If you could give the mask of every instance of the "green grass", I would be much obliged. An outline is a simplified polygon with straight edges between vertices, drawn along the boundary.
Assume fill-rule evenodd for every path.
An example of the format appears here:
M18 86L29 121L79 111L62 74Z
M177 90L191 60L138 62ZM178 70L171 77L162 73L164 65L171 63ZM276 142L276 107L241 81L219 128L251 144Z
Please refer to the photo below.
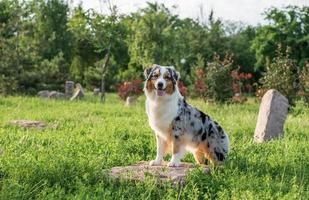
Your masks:
M110 168L132 164L142 160L149 160L155 158L155 138L148 124L144 108L144 97L140 98L136 106L128 108L113 94L109 94L105 105L100 104L98 100L88 96L84 101L73 102L48 100L28 97L9 97L0 99L0 168L0 199L178 199L244 199L308 199L309 195L309 109L300 103L290 112L285 125L285 137L281 139L262 144L253 143L253 135L259 106L253 100L243 105L210 105L198 100L189 100L189 102L211 115L228 132L231 142L231 151L226 165L222 168L212 170L211 174L205 174L198 168L190 173L186 183L183 187L176 187L169 183L162 183L150 178L144 182L120 181L111 179L107 173ZM42 130L18 128L7 123L14 119L20 119L41 120L48 123L48 127ZM187 155L184 160L190 162L194 162L192 155Z

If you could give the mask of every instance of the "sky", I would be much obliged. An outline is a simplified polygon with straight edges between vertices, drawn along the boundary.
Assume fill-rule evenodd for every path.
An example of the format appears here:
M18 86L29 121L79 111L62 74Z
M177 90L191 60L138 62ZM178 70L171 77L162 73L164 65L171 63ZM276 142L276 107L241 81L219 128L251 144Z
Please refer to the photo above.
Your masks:
M178 14L182 18L189 17L195 19L200 18L202 12L206 19L209 14L211 10L214 10L214 15L216 18L218 17L224 20L241 21L247 24L253 25L262 24L266 23L262 14L266 9L272 7L272 6L276 7L281 8L288 5L309 6L309 0L109 0L112 4L117 6L119 13L128 14L146 6L146 2L153 2L164 3L174 14ZM71 0L73 3L73 5L77 5L78 3L82 2L84 8L86 9L93 8L98 11L106 14L110 14L107 8L107 0ZM174 5L178 6L174 9Z

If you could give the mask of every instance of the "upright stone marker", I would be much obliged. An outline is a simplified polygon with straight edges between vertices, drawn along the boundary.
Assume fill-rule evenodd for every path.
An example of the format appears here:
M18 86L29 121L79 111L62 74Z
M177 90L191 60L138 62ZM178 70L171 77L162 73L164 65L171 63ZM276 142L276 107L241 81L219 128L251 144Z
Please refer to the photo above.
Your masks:
M254 137L254 141L260 143L278 137L283 136L283 128L285 120L287 116L288 110L288 99L276 90L272 89L266 92L262 99L259 111Z
M77 82L76 87L74 94L70 99L70 100L79 99L83 98L85 95L85 93L82 86L80 86L82 85L78 83Z
M74 93L74 82L72 81L66 81L65 84L65 95L68 97L72 97Z
M134 96L130 96L126 98L126 104L124 105L128 106L132 106L136 103L137 99L138 98Z
M94 88L93 93L94 96L98 96L100 93L100 88Z

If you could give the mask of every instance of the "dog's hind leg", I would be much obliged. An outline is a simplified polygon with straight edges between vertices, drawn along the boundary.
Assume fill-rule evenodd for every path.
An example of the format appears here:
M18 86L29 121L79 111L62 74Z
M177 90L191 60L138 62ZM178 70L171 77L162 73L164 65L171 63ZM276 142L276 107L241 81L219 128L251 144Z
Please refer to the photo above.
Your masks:
M204 155L204 151L203 150L199 148L200 149L198 149L193 153L195 160L198 164L203 164L205 161Z
M213 164L218 165L222 164L225 161L228 149L228 141L220 142L215 141L216 140L211 140L206 140L204 147L204 151L205 157L213 163Z

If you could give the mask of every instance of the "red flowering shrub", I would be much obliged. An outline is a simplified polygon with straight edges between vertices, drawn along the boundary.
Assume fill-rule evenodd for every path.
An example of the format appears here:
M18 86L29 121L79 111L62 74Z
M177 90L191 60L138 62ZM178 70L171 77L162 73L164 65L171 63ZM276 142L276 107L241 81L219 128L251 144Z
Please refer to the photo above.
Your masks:
M182 81L178 80L177 83L177 85L182 96L186 96L187 92L187 88L185 87Z
M201 97L204 96L205 93L207 89L206 85L204 81L200 79L199 79L195 81L195 91L198 95L199 96Z
M132 96L140 96L143 92L142 87L143 89L143 82L144 81L136 79L138 80L128 81L126 81L118 86L117 94L122 100L126 100L127 97Z
M238 70L234 70L231 72L231 76L233 79L232 88L234 95L236 94L240 94L241 96L242 91L249 92L251 92L253 88L251 84L248 81L254 76L250 73L242 73L244 72L239 73Z
M203 69L202 68L198 68L195 70L196 78L194 85L194 91L197 96L203 98L205 98L206 93L207 89L206 85L204 79L205 81L205 73Z

